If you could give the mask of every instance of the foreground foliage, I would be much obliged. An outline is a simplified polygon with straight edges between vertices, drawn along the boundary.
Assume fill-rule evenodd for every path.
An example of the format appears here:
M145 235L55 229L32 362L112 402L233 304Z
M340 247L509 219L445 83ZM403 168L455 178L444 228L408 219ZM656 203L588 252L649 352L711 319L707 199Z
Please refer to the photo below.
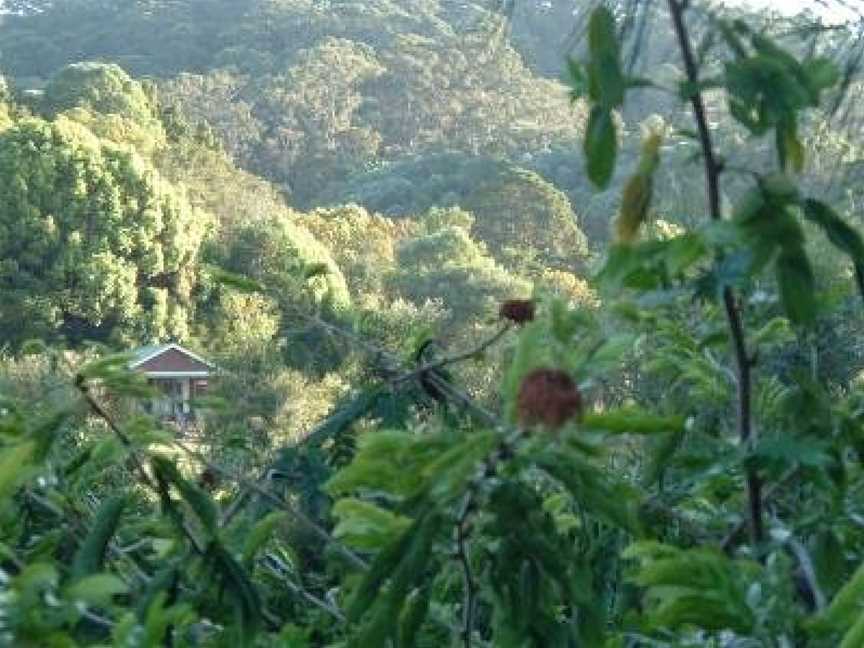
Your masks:
M9 118L0 135L0 189L5 195L0 243L17 265L6 269L1 295L10 300L21 272L34 284L0 322L14 346L0 376L0 643L18 646L816 646L860 646L864 635L863 511L860 499L864 446L861 335L864 243L852 220L796 175L809 161L804 135L817 108L842 103L848 79L814 42L807 48L709 12L704 41L693 41L693 6L670 0L666 14L685 75L671 87L631 75L624 64L615 15L603 6L590 13L585 56L569 63L573 96L586 104L588 119L582 144L587 177L600 188L610 186L623 163L620 114L634 92L673 92L690 108L696 129L685 132L693 174L704 178L707 210L676 225L655 217L666 184L666 124L655 122L627 168L609 246L598 261L591 291L568 271L589 259L564 197L533 173L482 161L475 170L494 187L466 187L462 203L418 196L415 220L387 220L353 205L295 214L268 193L243 216L232 215L202 188L228 177L245 200L264 186L233 168L205 129L194 133L114 66L74 66L57 75L40 100L43 118ZM139 414L132 401L152 395L141 378L126 371L128 359L92 345L58 352L71 322L82 320L80 338L134 336L136 324L168 328L172 311L184 325L199 327L226 356L221 392L198 405L207 412L207 436L187 438ZM707 107L720 110L743 140L772 143L751 169L728 164ZM202 242L205 217L157 174L185 178L187 160L205 161L209 177L193 186L221 226ZM517 231L494 219L523 192L533 196L531 221ZM140 128L166 141L137 157L120 145L136 141ZM379 200L382 177L372 172L347 191ZM153 321L136 317L148 290L157 288L168 306L146 310ZM303 406L307 420L322 401L333 404L315 426L283 410ZM346 45L336 42L302 50L312 62ZM470 323L497 308L498 321L470 332ZM424 51L424 42L394 38L395 46ZM41 333L53 346L22 339L27 330ZM380 74L364 49L365 74ZM265 446L273 438L287 443L275 453ZM374 253L357 241L374 237Z

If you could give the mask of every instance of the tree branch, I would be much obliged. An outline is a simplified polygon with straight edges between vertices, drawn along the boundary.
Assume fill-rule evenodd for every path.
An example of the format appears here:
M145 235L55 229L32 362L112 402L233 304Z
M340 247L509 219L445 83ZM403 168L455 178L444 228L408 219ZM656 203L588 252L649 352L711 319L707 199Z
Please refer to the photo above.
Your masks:
M332 616L342 623L347 623L347 619L342 611L335 606L312 594L292 581L289 577L291 571L286 564L274 555L269 553L264 557L267 561L267 567L276 575L282 578L287 587L294 593Z
M313 521L306 515L281 498L258 484L233 473L227 469L211 462L199 452L191 448L178 439L174 439L173 444L193 457L208 469L242 486L249 491L257 494L273 504L278 508L288 513L297 521L309 529L325 543L331 545L354 566L362 570L367 570L370 566L356 554L335 539L324 529Z
M505 324L493 335L482 342L476 347L467 351L462 352L452 356L445 357L418 367L414 370L401 375L391 381L395 383L406 381L426 375L451 365L475 358L493 346L507 334L513 327L509 324Z
M689 98L697 127L704 163L709 211L712 221L722 220L720 192L720 175L723 167L715 154L703 98L698 89L699 72L684 18L686 6L681 0L667 0L688 81L693 89ZM732 340L737 372L738 433L741 443L749 448L753 447L755 436L752 424L752 371L753 361L747 350L744 327L739 307L731 287L723 286L722 296L725 313ZM746 470L748 513L751 541L755 544L760 544L764 536L761 489L761 480L755 468L748 466Z
M143 483L147 486L160 498L163 493L162 485L152 478L146 470L137 450L128 436L90 393L88 384L82 374L77 374L74 383L76 388L81 394L91 411L106 423L128 451L134 467ZM181 525L181 530L190 543L195 552L201 555L205 555L205 548L189 527L184 520Z

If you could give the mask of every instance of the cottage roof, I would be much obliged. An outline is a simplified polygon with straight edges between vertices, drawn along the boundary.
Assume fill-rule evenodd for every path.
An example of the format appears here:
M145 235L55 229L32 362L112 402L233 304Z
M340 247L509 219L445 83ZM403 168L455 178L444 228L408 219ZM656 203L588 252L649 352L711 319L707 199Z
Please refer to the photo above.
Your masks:
M215 369L215 365L193 352L175 343L165 343L167 344L149 345L142 347L132 352L133 358L128 366L132 369L146 369L145 365L149 364L156 360L161 356L168 354L180 354L190 359L196 363L203 365L210 369Z

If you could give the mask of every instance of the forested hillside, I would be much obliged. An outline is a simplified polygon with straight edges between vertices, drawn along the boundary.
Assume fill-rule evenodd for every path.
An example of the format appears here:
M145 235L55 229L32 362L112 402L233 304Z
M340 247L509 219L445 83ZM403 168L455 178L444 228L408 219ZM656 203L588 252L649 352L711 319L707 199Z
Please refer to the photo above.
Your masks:
M0 647L434 646L571 648L864 646L864 379L864 265L861 110L863 22L833 23L828 0L799 15L733 9L695 0L5 0L0 28ZM208 387L169 420L148 405L165 396L130 366L135 350L171 342L196 350L214 368Z

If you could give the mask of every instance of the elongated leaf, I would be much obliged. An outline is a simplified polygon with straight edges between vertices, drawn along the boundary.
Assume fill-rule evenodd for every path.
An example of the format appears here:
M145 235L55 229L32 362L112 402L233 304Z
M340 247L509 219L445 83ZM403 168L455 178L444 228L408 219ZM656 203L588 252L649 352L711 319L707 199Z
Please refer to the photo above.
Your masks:
M567 81L571 89L570 94L571 101L575 102L588 94L589 81L585 70L579 62L572 58L568 58L567 65Z
M837 248L850 256L855 263L864 263L864 241L859 233L842 219L829 205L814 199L807 199L804 203L804 217L819 226L824 232L829 241Z
M92 606L104 606L111 602L114 596L127 593L128 589L127 585L115 575L105 573L101 573L84 577L65 589L64 595L67 599L75 602L80 601Z
M305 439L304 444L317 446L346 430L353 424L371 412L375 407L382 396L382 391L379 387L362 391L343 402L339 402L325 420L320 423Z
M262 620L262 603L257 590L246 572L242 567L218 541L212 541L208 547L206 557L222 584L225 590L231 597L234 603L235 613L240 633L244 646L251 646L255 636L260 628Z
M93 524L87 536L75 555L72 571L74 576L81 577L98 572L101 568L109 542L117 530L124 510L128 502L128 498L124 493L106 500L97 511Z
M827 608L809 622L810 627L820 632L839 631L844 631L852 626L860 616L862 605L864 605L864 562L857 569L849 580L837 593Z
M180 575L177 565L171 564L155 573L148 583L136 604L136 614L140 621L145 622L154 604L160 605L167 600L172 600L179 581Z
M620 434L641 434L678 433L684 430L685 418L681 416L659 416L638 408L626 408L607 412L585 414L582 425L587 428L592 428Z
M27 476L36 446L35 442L26 442L0 449L0 502L12 495L23 479Z
M334 536L349 545L363 550L372 551L378 550L387 545L393 537L397 537L406 531L411 525L411 520L381 508L372 503L353 498L346 498L338 501L334 506L333 514L339 521L333 532Z
M599 106L594 106L589 116L583 148L586 160L587 174L589 178L598 188L603 189L607 187L613 174L617 153L617 139L616 130L612 114L609 110Z
M269 514L257 522L249 532L246 538L242 554L243 563L247 565L250 564L255 555L268 541L273 535L277 528L289 518L288 512L277 511Z
M776 261L776 272L782 305L787 315L792 323L800 325L808 325L814 321L816 313L815 281L809 260L803 248L794 247L790 249L784 249Z
M408 530L391 542L389 546L379 553L353 596L347 611L348 618L357 622L373 604L381 588L410 549L423 523L423 519L417 519Z
M181 496L198 518L203 526L209 533L215 534L218 524L218 511L215 504L207 493L181 476L173 462L163 457L153 457L153 465L158 477L166 482L175 485Z
M601 5L592 12L589 22L589 51L591 59L591 100L608 110L622 106L627 83L620 64L620 49L617 38L614 16L608 8Z
M845 633L841 642L838 648L859 648L864 645L864 613L857 618L857 619L851 628Z
M431 595L430 588L426 587L421 587L413 592L408 599L404 610L400 618L399 633L399 645L405 648L413 648L416 644L420 629L428 613Z

